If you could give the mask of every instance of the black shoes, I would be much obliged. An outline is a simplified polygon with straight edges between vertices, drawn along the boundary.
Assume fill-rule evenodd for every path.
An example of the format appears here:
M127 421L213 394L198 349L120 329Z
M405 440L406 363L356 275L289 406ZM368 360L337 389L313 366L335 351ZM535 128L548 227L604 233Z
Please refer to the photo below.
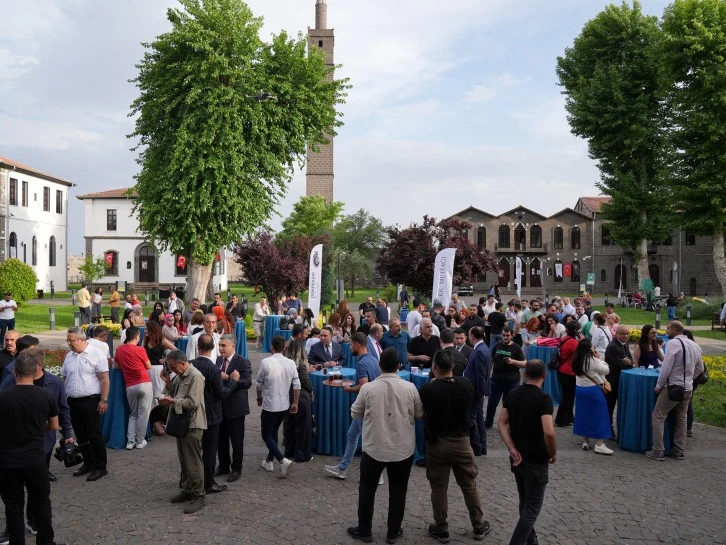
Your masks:
M434 524L430 524L428 528L428 532L431 537L437 540L441 543L449 543L450 539L449 532L441 530Z
M219 485L219 484L215 482L211 487L205 488L206 493L209 494L222 492L228 489L226 485Z
M347 530L348 535L354 539L359 540L363 542L372 542L373 538L371 533L364 533L357 527L349 527Z
M105 469L95 469L89 473L87 478L85 479L90 482L99 480L100 479L108 474L108 471Z
M50 482L55 482L57 481L57 477L52 473L49 470L48 474L48 478Z
M74 477L79 477L90 473L94 470L92 468L84 464L81 467L74 471L73 474Z
M228 479L227 477L227 482L234 482L239 479L239 478L241 474L239 471L234 470L229 473Z
M491 530L491 524L487 521L483 521L483 525L479 528L473 528L473 539L478 541L483 540L484 536L486 536Z
M403 531L400 527L398 530L394 532L390 532L390 530L387 534L386 541L387 544L394 544L401 538L403 534Z

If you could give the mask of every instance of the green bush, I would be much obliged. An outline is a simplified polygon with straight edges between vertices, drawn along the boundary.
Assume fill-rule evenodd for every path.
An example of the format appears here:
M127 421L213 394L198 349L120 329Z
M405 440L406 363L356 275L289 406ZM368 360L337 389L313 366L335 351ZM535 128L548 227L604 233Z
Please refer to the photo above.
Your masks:
M697 300L693 300L690 298L686 298L678 304L677 315L681 320L685 321L686 317L687 305L691 304L691 317L695 320L711 320L714 311L720 311L722 303L724 302L724 298L709 298L710 305Z
M12 293L12 298L19 304L35 297L38 279L34 271L31 267L19 260L12 258L0 264L0 294L7 292Z
M389 282L385 289L382 293L382 297L385 298L389 305L390 306L395 303L398 299L398 293L397 286Z

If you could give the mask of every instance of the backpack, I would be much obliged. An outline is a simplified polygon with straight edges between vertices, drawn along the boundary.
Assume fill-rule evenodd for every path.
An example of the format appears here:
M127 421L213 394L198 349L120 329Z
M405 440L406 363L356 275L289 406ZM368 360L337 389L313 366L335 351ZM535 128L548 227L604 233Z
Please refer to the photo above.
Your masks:
M564 340L559 343L557 347L554 348L549 360L548 364L548 368L553 371L557 371L562 365L562 361L560 351L561 346L564 344Z
M286 330L290 329L290 323L288 317L284 316L280 319L279 323L278 328L282 330Z

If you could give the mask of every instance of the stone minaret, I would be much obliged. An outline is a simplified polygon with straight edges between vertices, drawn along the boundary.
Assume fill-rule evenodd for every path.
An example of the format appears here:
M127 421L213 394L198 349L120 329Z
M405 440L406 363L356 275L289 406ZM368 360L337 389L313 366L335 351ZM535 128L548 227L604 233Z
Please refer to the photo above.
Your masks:
M321 195L329 202L333 200L334 173L334 155L333 136L328 136L329 143L319 145L319 152L314 152L309 146L307 161L306 195ZM318 47L325 55L328 67L334 67L334 29L327 29L327 7L326 0L316 0L316 8L315 29L308 29L308 42L310 51ZM327 78L332 80L333 76L332 70Z

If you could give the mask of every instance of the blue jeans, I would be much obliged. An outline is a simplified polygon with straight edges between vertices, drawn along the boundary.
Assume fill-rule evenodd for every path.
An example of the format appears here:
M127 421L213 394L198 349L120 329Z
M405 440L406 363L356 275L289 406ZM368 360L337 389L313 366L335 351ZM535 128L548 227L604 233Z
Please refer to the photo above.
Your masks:
M339 468L343 471L347 470L357 449L358 444L362 431L363 419L354 419L351 424L347 433L347 442L345 451L343 457L339 463Z
M6 331L14 330L15 326L15 318L7 320L0 318L0 345L4 345L4 340Z
M677 319L676 312L677 307L675 306L667 306L667 319L670 320L675 320Z
M262 409L261 416L261 435L263 440L269 451L266 459L268 462L273 460L273 458L281 462L283 459L283 455L278 446L278 431L288 411L270 412Z
M488 428L493 425L494 417L497 408L503 396L513 389L520 385L520 381L507 381L491 378L491 390L488 402L486 414L485 425Z
M509 545L523 545L537 543L537 537L534 526L540 512L548 479L548 464L529 464L523 461L520 465L512 468L517 486L519 497L519 519Z
M498 343L502 341L502 335L500 334L491 334L489 348L493 351L494 346Z

